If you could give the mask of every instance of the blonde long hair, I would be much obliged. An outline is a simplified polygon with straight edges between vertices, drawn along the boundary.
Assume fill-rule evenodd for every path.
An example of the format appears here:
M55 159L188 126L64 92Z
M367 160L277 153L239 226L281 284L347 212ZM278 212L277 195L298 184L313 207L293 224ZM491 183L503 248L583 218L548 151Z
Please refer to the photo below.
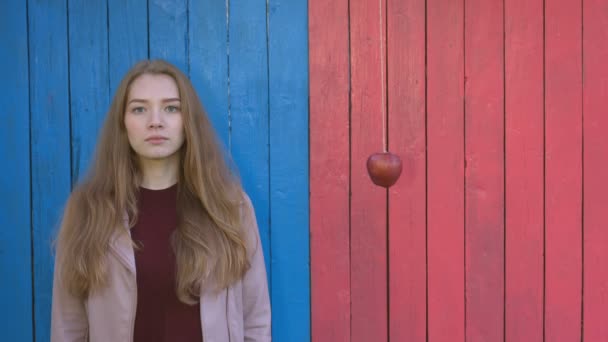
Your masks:
M247 256L245 231L242 226L240 211L243 195L239 181L220 145L211 124L195 91L187 77L174 66L162 60L144 61L138 63L125 75L116 92L99 138L94 162L83 182L76 186L67 203L56 243L62 283L73 295L82 298L105 285L107 280L105 259L111 237L117 233L126 232L123 221L126 212L131 228L137 220L137 206L136 199L141 177L135 155L129 144L124 123L124 114L131 83L142 74L163 74L173 77L179 90L185 135L185 141L180 150L180 169L177 188L178 226L172 237L172 246L176 256L176 293L182 302L192 304L197 302L204 277L210 274L218 288L226 287L240 278L249 267Z

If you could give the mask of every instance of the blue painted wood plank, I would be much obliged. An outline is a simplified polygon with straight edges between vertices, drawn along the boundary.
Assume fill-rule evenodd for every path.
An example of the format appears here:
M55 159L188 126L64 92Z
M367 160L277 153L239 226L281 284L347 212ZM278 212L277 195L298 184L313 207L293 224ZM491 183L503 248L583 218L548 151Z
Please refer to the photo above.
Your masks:
M269 86L270 102L269 113L270 141L270 204L272 266L273 339L280 341L310 341L310 298L309 233L308 114L308 28L307 1L269 0Z
M50 341L50 316L52 299L53 257L51 250L52 242L58 229L63 206L70 192L70 142L67 29L67 8L65 0L54 0L42 2L29 1L30 96L31 112L32 223L34 287L34 307L35 335L37 341Z
M0 6L0 40L2 44L2 52L0 56L0 73L3 77L0 100L0 117L3 123L0 127L0 154L4 161L9 161L0 173L0 228L0 313L0 334L2 341L29 341L33 340L32 321L32 283L30 199L30 159L29 155L30 131L28 76L27 16L26 1L1 1Z
M269 164L268 101L267 45L266 22L266 0L231 0L229 4L229 74L231 130L230 137L232 155L240 170L243 186L251 198L255 208L263 247L269 282L271 286L270 247L269 207Z
M188 71L188 0L149 0L149 31L150 57L164 59L174 64L187 75Z
M210 0L190 1L189 18L189 47L190 77L197 92L220 139L225 147L229 148L228 86L227 6L225 1Z
M86 171L92 158L97 141L98 133L109 106L108 46L107 25L107 0L70 0L68 4L69 22L69 58L71 113L72 175L72 183L76 182Z
M126 73L135 63L148 57L148 25L147 14L148 9L146 0L108 0L108 30L109 52L109 75L110 89L109 93L112 98L120 82Z

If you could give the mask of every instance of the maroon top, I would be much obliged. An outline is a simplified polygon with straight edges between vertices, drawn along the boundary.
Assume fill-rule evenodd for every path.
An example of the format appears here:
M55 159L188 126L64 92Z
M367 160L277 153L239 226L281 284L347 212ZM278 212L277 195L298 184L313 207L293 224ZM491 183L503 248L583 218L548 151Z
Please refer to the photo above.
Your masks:
M134 342L202 342L202 332L199 305L186 305L178 300L175 290L175 257L170 244L170 238L177 225L176 200L176 193L177 185L168 188L161 190L152 190L141 188L138 201L138 221L131 231L133 240L141 247L135 251L135 256L137 287L137 307L134 331Z

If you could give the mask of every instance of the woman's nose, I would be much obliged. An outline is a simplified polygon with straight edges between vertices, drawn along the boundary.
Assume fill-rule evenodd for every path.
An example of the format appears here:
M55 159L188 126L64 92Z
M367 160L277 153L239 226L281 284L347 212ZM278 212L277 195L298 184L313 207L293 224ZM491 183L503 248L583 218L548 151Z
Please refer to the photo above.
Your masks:
M163 120L162 111L159 109L155 109L151 111L151 113L149 121L149 127L152 128L158 128L163 127Z

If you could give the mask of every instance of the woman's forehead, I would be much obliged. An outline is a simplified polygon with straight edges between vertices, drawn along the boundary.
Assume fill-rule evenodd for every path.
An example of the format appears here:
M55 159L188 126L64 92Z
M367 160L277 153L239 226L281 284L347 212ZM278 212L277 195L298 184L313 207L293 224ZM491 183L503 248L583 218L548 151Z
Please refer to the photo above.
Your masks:
M179 99L179 90L175 81L171 76L163 74L142 74L133 80L130 87L128 96L129 100L134 99L148 100L155 99Z

